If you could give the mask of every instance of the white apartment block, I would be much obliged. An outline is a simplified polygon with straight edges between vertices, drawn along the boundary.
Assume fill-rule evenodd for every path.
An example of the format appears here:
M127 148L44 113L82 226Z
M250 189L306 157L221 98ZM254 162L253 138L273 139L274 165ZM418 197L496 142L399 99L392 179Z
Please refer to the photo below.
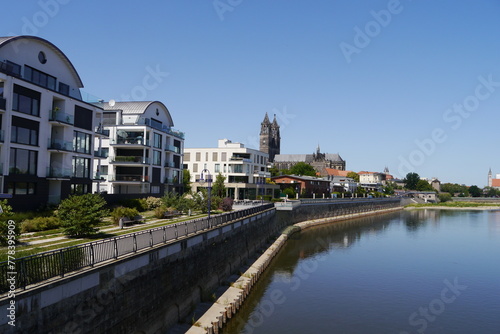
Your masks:
M14 208L35 209L48 203L58 203L60 199L73 194L92 192L94 150L99 150L94 144L94 138L104 134L95 132L101 120L104 111L97 106L83 101L80 89L83 85L79 75L66 55L53 44L41 38L30 36L19 36L15 37L0 37L0 175L1 193L13 198L9 201Z
M245 148L242 143L234 143L227 139L222 139L218 141L218 148L184 148L184 168L190 170L192 191L196 191L200 187L207 187L206 183L201 184L196 181L200 179L201 173L204 169L208 170L212 176L212 182L215 182L217 176L220 172L225 178L225 186L227 191L226 195L236 200L255 199L260 195L274 196L274 191L280 187L272 184L266 184L266 178L270 178L270 173L268 170L268 154L254 149Z
M97 175L96 191L111 194L135 194L140 193L163 194L167 192L182 192L182 157L184 138L184 133L173 129L174 124L170 113L165 105L158 101L132 102L109 102L100 104L104 110L102 128L109 132L109 137L101 138L96 138L96 146L100 140L104 149L100 155L102 159L95 159L95 168Z

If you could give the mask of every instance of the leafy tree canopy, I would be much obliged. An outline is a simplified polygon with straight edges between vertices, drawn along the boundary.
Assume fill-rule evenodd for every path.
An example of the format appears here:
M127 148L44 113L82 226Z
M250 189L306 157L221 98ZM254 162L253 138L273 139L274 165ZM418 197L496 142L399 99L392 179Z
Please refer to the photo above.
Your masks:
M411 190L416 190L417 188L417 184L420 179L420 177L417 173L413 172L411 172L407 174L404 180L403 180L405 184L405 188Z
M59 218L65 234L72 236L83 236L95 234L98 230L97 226L101 221L102 217L108 214L108 210L105 209L106 203L104 199L99 194L85 194L83 195L73 195L64 200L60 203L57 211L57 215Z
M291 174L297 175L308 176L316 176L316 172L314 168L310 165L304 162L299 162L293 166L290 170Z
M183 184L184 192L185 192L189 193L191 190L191 183L190 179L191 177L190 172L188 169L184 169L183 172Z
M211 194L215 196L222 197L220 198L225 197L226 193L225 181L226 177L224 177L220 172L216 177L216 179L212 186Z
M359 182L359 174L355 172L351 171L352 172L347 173L347 176L348 178L352 178L355 182Z
M470 196L475 197L480 197L482 195L482 191L478 186L474 185L471 185L468 190L470 195Z
M428 181L424 180L418 180L416 187L416 190L421 191L433 191L434 189L429 183Z

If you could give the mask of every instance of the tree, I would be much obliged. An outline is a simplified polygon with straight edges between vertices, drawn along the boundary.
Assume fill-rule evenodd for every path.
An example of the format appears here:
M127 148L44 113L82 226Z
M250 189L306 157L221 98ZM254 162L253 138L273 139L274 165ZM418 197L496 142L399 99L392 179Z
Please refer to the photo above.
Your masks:
M304 162L299 162L293 166L290 170L291 174L297 175L310 176L316 176L316 170L310 165Z
M347 172L347 177L350 178L352 178L355 182L359 182L359 180L360 178L358 173L352 171L348 173Z
M273 166L274 167L269 168L269 172L271 173L271 177L278 176L280 175L280 171L277 167Z
M21 221L17 222L11 219L13 215L12 208L8 203L6 199L0 201L0 208L2 209L0 213L0 245L6 246L14 246L17 242L20 235L20 230ZM9 247L9 251L11 250Z
M500 195L500 192L496 189L492 187L486 187L484 188L485 196L490 197L496 197Z
M468 190L470 195L473 197L480 197L482 195L482 191L478 186L474 185L471 185Z
M421 191L433 191L434 189L429 183L428 181L424 180L418 180L416 187L416 190Z
M444 202L451 201L452 199L451 195L448 193L440 193L438 196L439 202Z
M83 236L95 234L99 230L96 226L100 223L102 218L108 214L108 210L105 209L106 203L104 199L99 194L86 194L82 195L73 195L64 200L60 203L57 211L57 215L61 222L61 225L65 234L71 236Z
M188 169L184 169L183 172L183 184L184 192L185 192L189 193L191 190L191 180L190 182L191 177L190 172Z
M441 185L441 191L450 193L451 196L455 196L457 194L462 197L467 196L469 196L469 192L467 187L464 185L455 184L449 183L445 183Z
M420 177L417 173L411 172L409 173L408 173L403 181L404 181L405 185L406 188L410 190L416 190L417 188L417 184L420 179Z
M225 181L226 177L224 177L220 172L216 177L216 179L212 186L211 194L214 196L217 196L222 198L226 196L226 192Z

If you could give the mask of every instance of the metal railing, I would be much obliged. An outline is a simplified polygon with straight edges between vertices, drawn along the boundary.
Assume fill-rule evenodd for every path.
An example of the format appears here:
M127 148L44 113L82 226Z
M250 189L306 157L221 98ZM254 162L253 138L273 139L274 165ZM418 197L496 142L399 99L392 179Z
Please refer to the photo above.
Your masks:
M256 207L215 215L209 219L206 217L159 227L84 244L41 253L0 263L0 277L14 277L18 288L23 288L56 277L61 277L70 272L91 267L102 262L119 258L132 253L176 240L180 238L222 225L234 220L241 219L247 216L259 213L274 207L273 203ZM0 283L0 294L10 290L9 284L5 278Z
M50 110L49 115L49 121L55 121L72 125L74 124L74 117L71 115L63 112L59 110Z

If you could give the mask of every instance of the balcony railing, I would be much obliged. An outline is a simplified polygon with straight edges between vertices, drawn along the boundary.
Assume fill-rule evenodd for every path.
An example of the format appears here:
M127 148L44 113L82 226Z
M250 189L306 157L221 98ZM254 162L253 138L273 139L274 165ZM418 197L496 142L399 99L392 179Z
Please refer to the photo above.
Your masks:
M171 178L167 178L169 177L165 178L164 183L167 184L179 184L179 179L177 177Z
M107 158L109 153L109 151L101 151L98 150L94 151L94 157L99 158Z
M169 151L180 154L180 148L172 145L166 145L165 150L167 151Z
M71 178L72 176L72 169L70 168L63 168L51 167L47 167L47 177L52 178Z
M6 108L6 99L2 97L0 97L0 110L4 110L5 112Z
M110 159L111 162L117 162L132 163L145 164L149 164L149 160L150 161L148 157L136 156L115 156Z
M110 141L112 145L139 145L150 146L149 140L145 140L142 138L116 138L118 139L113 139Z
M97 126L96 128L95 126L95 133L99 135L103 135L104 136L109 137L110 131L109 129L105 129L101 126Z
M184 133L182 132L162 124L158 124L154 122L153 121L152 123L150 118L141 117L135 121L131 121L127 120L125 121L119 122L118 121L116 125L144 125L172 135L178 137L182 139L184 139ZM106 123L106 125L111 125L113 124Z
M0 62L0 72L2 72L9 75L19 77L21 77L21 66L17 64L10 62L8 62L4 61Z
M73 116L58 110L50 110L49 115L49 121L56 121L72 125L74 124L74 118Z
M175 167L175 163L174 162L166 161L164 165L164 167L169 167L173 168Z
M120 175L116 175L108 176L108 180L111 181L123 181L142 182L149 182L148 177L148 176L137 175L125 174L118 174Z
M54 139L49 138L48 141L48 149L52 149L68 151L74 151L73 142L69 141Z
M106 174L96 173L93 175L93 179L96 180L98 180L103 181L103 182L108 180L108 175Z
M2 142L3 144L4 140L4 130L0 130L0 142Z

